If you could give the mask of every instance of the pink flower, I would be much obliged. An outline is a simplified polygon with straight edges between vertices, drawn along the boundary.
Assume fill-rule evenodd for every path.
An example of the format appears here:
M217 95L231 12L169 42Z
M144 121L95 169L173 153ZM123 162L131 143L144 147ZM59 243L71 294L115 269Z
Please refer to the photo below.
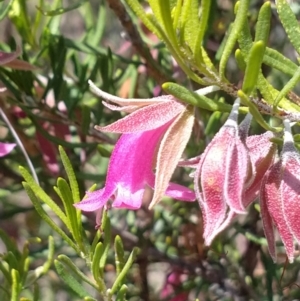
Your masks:
M188 292L184 292L176 293L176 290L181 286L182 280L182 272L178 271L179 270L174 270L168 275L165 283L160 295L160 298L164 300L175 301L184 301L188 300L188 296L189 294Z
M300 207L300 156L294 145L294 141L292 135L289 121L285 119L284 124L285 128L284 137L284 143L280 160L275 163L268 171L265 176L261 187L260 196L261 214L265 233L268 243L270 255L276 262L276 252L275 243L274 226L276 227L285 247L289 261L293 262L295 249L294 244L294 239L300 244L300 229L299 225Z
M230 209L236 213L246 213L242 200L243 194L243 189L247 180L251 164L246 146L241 140L239 136L239 131L237 121L240 100L237 99L230 114L226 122L207 147L202 155L195 174L195 187L196 195L201 207L204 223L204 238L207 244L210 244L211 240L214 236L214 232L221 226L225 219L228 205Z
M251 115L247 116L242 124L238 126L237 122L239 103L239 98L233 106L230 116L224 125L206 148L198 163L194 178L196 195L201 207L204 224L204 238L206 245L210 245L215 236L226 228L237 214L245 214L247 206L257 198L262 177L268 168L272 163L276 149L269 140L273 134L269 132L263 135L247 137L249 127L251 120ZM195 166L195 161L191 163Z
M12 151L16 145L15 143L4 143L0 142L0 157L2 157L6 155Z
M179 200L194 201L195 195L193 191L178 184L170 183L171 177L189 139L194 120L193 110L179 102L172 96L163 96L150 99L124 99L113 96L98 89L91 84L92 88L102 97L124 107L119 107L106 103L105 105L114 110L121 110L132 113L110 125L103 127L96 126L97 130L119 133L124 133L117 143L110 159L105 187L95 192L88 193L86 198L74 206L85 211L94 211L104 206L109 199L113 200L113 207L121 208L136 209L140 208L147 186L155 190L149 207L154 206L165 194Z

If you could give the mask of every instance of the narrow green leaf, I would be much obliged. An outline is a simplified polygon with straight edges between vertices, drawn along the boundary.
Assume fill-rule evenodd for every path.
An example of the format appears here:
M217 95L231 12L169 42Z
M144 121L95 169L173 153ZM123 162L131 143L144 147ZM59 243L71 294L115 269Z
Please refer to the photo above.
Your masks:
M73 262L68 256L62 254L58 256L58 260L66 266L78 277L93 287L97 290L98 290L98 286L87 277Z
M48 253L47 260L43 265L43 274L46 274L50 268L52 264L54 257L55 246L53 237L51 236L49 236L48 239Z
M221 125L221 119L223 115L223 113L218 111L216 111L212 113L206 125L205 130L204 132L206 136L212 135L212 136L220 129Z
M220 75L224 80L225 76L225 71L227 63L232 52L234 48L235 44L242 29L247 21L247 15L249 8L249 4L250 0L243 0L239 2L238 9L235 20L232 27L231 33L224 48L224 51L220 61L220 65L219 70Z
M166 92L185 102L209 111L215 111L230 112L231 110L231 106L227 104L223 103L215 102L212 100L208 98L203 95L199 95L196 93L189 90L184 87L174 83L163 83L162 87Z
M59 150L61 159L67 174L71 189L74 203L76 203L80 201L80 196L78 184L76 178L75 173L73 169L72 165L67 155L62 146L59 146Z
M195 32L195 33L198 32L195 42L194 55L195 60L198 61L198 58L202 55L198 52L200 52L205 32L210 14L211 0L202 0L201 3L201 14L199 22L198 27ZM197 3L199 2L197 1L196 1Z
M73 276L65 267L59 260L55 260L54 263L57 272L64 282L81 298L87 297L85 296L91 297L90 295L84 288L78 280L73 277Z
M171 16L170 4L169 0L148 0L149 3L153 12L159 23L164 29L165 32L169 40L170 40L173 45L177 45L177 42L174 29L172 25L173 23Z
M165 42L169 50L179 65L182 69L191 79L200 84L205 85L205 83L202 79L189 69L184 59L185 56L178 47L177 42L173 43L170 42L169 37L162 29L152 13L147 15L142 7L137 0L126 0L126 2L138 16L142 21L148 29L158 36L161 40ZM169 24L172 26L172 23Z
M196 45L198 36L197 36L201 30L205 30L205 25L204 28L200 28L199 11L199 1L197 0L185 0L184 2L184 6L182 10L181 23L182 23L181 28L182 26L181 30L183 30L183 34L182 38L185 40L180 42L183 44L188 44L193 54L195 54L195 51L197 47ZM200 44L198 48L197 54L202 55L199 52L201 48L201 41L200 40ZM199 39L201 39L201 35L200 34Z
M286 74L293 76L294 74L297 70L297 65L289 59L277 51L273 49L267 47L265 53L263 61L263 63L271 67L281 71Z
M252 46L250 51L246 69L243 83L242 90L247 94L251 94L256 85L260 71L265 49L265 45L263 41L257 41L259 42L254 42Z
M284 28L287 34L290 41L294 47L297 52L300 53L300 27L298 21L289 4L286 0L277 0L276 2L276 6L279 17Z
M126 2L140 19L147 28L161 39L162 39L161 33L161 29L158 24L153 22L146 13L144 9L138 1L139 0L125 0Z
M174 7L172 11L173 27L175 31L178 29L180 17L182 10L182 8L183 0L178 0L175 7Z
M90 14L89 14L91 18L86 19L87 24L90 23L89 25L91 28L85 38L87 42L95 47L97 47L99 44L102 38L107 22L107 9L105 5L105 1L101 0L99 5L98 14L96 18L93 18L94 12L94 5L90 2L89 1L89 6L85 6L89 9Z
M110 295L112 295L114 294L124 278L127 274L129 270L134 262L139 252L139 248L135 247L134 247L124 267L121 272L117 277L110 291Z
M255 105L256 104L253 104L246 94L241 90L239 90L237 94L241 99L243 103L249 107L249 110L250 112L258 123L264 128L267 130L278 132L282 129L276 129L270 126L264 119Z
M244 59L242 52L240 49L237 49L235 52L235 58L239 68L240 68L240 70L244 71L246 70L246 66L247 66Z
M4 232L0 227L0 238L6 247L7 250L11 251L18 256L18 258L20 257L20 253L16 245L15 241L14 241L10 238L6 232Z
M66 216L63 212L58 206L45 192L35 181L30 174L24 167L20 166L19 169L21 174L30 188L33 193L34 190L34 194L50 207L53 212L62 220L65 225L68 225L69 223Z
M292 78L288 81L283 88L279 93L276 98L274 102L274 108L276 108L280 102L286 95L286 94L294 88L299 81L300 79L300 68L299 66L297 70L294 74Z
M104 233L103 249L103 253L100 260L99 267L100 265L100 271L102 272L104 270L107 259L108 253L110 248L111 236L111 225L110 220L106 209L103 214L101 227Z
M80 244L81 243L81 239L78 222L77 217L77 213L75 207L73 206L74 202L73 203L72 193L68 184L63 178L58 178L57 183L58 188L60 193L60 196L64 206L67 218L69 222L70 228L70 230L76 242Z
M106 291L106 287L103 278L103 276L100 270L100 261L103 255L104 249L102 242L99 242L96 246L95 251L93 257L92 264L92 268L91 266L93 276L98 285L99 288L101 292L105 292Z
M116 301L126 301L126 294L128 290L128 287L124 284L123 284L118 292L116 297Z
M11 301L18 301L22 283L20 283L20 279L19 272L17 270L13 269L11 271L12 284L11 293Z
M82 124L81 129L83 134L86 135L88 134L90 128L91 120L91 108L85 105L83 106L82 107Z
M269 39L270 27L271 16L272 12L271 9L271 5L269 1L266 1L262 6L259 11L258 19L256 24L255 33L255 42L262 41L263 41L266 46L267 44Z
M102 234L103 233L99 230L101 229L98 229L93 240L90 250L90 257L92 262L92 260L94 255L95 249L97 245Z
M11 8L12 4L14 0L10 0L9 3L5 4L7 3L1 3L0 6L0 21L4 19L8 13Z
M36 6L37 9L45 16L56 16L62 14L63 14L70 11L78 8L84 4L88 0L84 0L65 8L61 7L53 10L47 11L44 10L40 7Z
M6 256L5 254L5 259L8 264L10 267L11 268L18 270L20 269L20 263L18 259L17 261L17 253L15 257L15 254L11 251L7 251Z
M115 259L117 275L119 275L123 268L125 263L124 252L124 248L121 237L118 234L115 238L114 248L115 250Z
M5 279L8 283L9 284L11 285L12 284L12 280L11 275L9 271L8 267L4 266L3 263L5 261L1 260L0 263L0 270L2 273L3 275L1 276L5 278Z
M45 222L47 222L51 228L61 236L79 255L80 251L76 245L74 243L66 234L61 228L57 226L57 225L47 214L42 207L40 202L37 198L31 187L28 183L24 182L22 182L24 188L35 208L37 212Z

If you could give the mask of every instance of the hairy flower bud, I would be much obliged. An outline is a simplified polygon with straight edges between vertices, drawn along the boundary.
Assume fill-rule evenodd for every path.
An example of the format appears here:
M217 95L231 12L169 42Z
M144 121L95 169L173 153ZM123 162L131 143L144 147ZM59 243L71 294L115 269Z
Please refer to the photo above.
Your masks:
M280 160L270 167L263 180L260 192L260 196L261 214L263 222L264 230L268 243L270 254L275 262L276 260L276 254L275 241L274 226L276 227L285 247L289 261L292 262L294 258L294 238L299 244L300 240L300 225L299 221L300 211L300 156L294 145L294 142L290 127L289 121L285 119L284 124L285 128L284 137L284 143Z

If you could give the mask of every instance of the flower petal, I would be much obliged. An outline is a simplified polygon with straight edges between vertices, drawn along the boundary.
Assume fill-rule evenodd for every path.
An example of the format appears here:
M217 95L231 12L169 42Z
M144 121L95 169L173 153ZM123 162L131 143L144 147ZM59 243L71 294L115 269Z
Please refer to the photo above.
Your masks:
M282 177L282 161L280 160L272 166L264 177L260 194L261 212L264 228L265 234L268 242L270 254L274 261L276 261L275 240L273 231L273 227L271 227L270 217L276 227L285 246L286 251L290 262L292 262L294 257L294 250L293 237L291 233L287 223L283 212L282 201L282 189L280 188Z
M190 106L176 118L168 129L163 138L160 145L157 157L156 171L155 186L153 198L149 206L150 210L157 203L158 203L165 193L169 184L172 175L180 159L188 141L189 140L194 122L193 108Z
M184 186L174 183L170 183L165 193L165 195L166 195L175 199L185 201L195 201L196 198L195 193L194 191Z
M100 131L116 133L134 133L138 132L147 131L157 128L165 124L174 118L179 114L185 109L185 105L173 100L147 106L142 108L107 126L103 127L99 126L95 126L96 129Z
M261 135L256 135L250 136L246 139L246 143L250 156L251 160L256 172L253 180L250 185L246 189L244 195L244 206L246 207L252 203L258 196L262 180L264 175L272 164L275 158L277 148L275 144L270 141L270 138L274 137L274 134L269 131Z
M130 209L135 210L140 208L142 204L144 192L146 190L143 188L136 191L132 192L130 188L120 186L117 191L116 197L114 201L112 206L116 208L125 209Z
M175 99L173 96L167 95L146 99L138 99L132 98L126 99L112 95L108 93L103 91L97 87L96 86L90 79L88 82L90 86L92 91L102 98L106 100L117 104L121 106L121 107L126 106L130 106L134 105L138 107L138 108L167 101L173 100Z
M244 214L246 213L242 198L244 185L248 174L248 168L250 160L245 146L238 137L236 137L233 145L232 150L227 152L227 158L225 175L224 192L224 197L231 210L235 211L237 213Z
M110 197L116 201L115 207L136 209L140 207L142 200L145 188L149 179L153 178L153 162L156 151L157 145L163 135L168 127L168 123L154 130L132 134L123 134L118 141L111 156L108 169L105 188L88 194L88 198L75 205L77 208L88 211L92 211L102 207Z
M16 145L15 143L1 143L0 141L0 157L2 157L6 155L12 151Z
M11 53L0 51L0 66L4 66L8 63L16 59L22 52L21 48L18 46L15 52L9 52Z
M235 140L238 134L238 129L237 120L239 104L239 99L237 99L230 114L229 118L207 147L201 157L200 162L196 170L195 177L195 191L201 207L204 224L204 233L203 235L206 242L210 242L213 234L221 225L226 217L226 201L224 198L224 191L227 168L226 165L228 160L227 159L232 152L235 144ZM201 186L198 184L200 179Z
M103 207L116 190L116 187L112 186L107 186L102 189L92 192L87 192L86 197L80 202L73 205L78 209L85 211L95 211Z
M300 167L300 156L294 145L294 142L290 127L289 121L285 120L284 123L285 127L284 140L284 144L282 152L282 179L281 188L282 198L284 217L288 225L291 232L298 242L300 242L300 225L299 221L300 211L300 173L299 175Z

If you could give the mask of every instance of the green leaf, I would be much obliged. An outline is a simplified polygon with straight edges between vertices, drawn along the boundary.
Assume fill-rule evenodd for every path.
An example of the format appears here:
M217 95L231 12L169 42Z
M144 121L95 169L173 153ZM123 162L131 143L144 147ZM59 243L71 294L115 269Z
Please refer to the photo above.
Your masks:
M62 178L58 178L57 182L57 186L59 190L59 195L63 203L68 221L69 221L70 229L69 229L73 236L75 240L78 244L81 244L82 239L80 234L76 211L77 211L73 205L74 204L71 191L69 186L67 182Z
M92 263L92 268L91 266L93 276L101 292L105 292L106 291L106 287L104 282L102 273L100 269L100 261L103 255L104 249L102 242L99 242L96 246L93 256Z
M92 261L94 255L95 249L97 245L102 234L103 233L99 230L101 229L98 229L94 237L90 250L90 260Z
M256 24L255 33L255 42L262 41L263 41L266 46L267 44L269 39L270 27L271 14L272 14L270 1L264 3L260 9L257 22Z
M147 28L156 35L162 40L163 40L161 33L162 31L158 23L154 23L152 19L146 13L144 9L138 1L139 0L125 0L126 2L140 19Z
M75 173L73 169L72 165L67 155L62 146L59 146L59 150L61 159L67 174L71 189L74 203L76 203L80 201L80 196L78 184L76 178Z
M251 93L255 87L258 80L258 76L260 72L265 49L265 43L262 41L257 41L259 42L254 42L252 46L250 51L248 60L245 73L242 89L246 94L251 94Z
M232 52L234 48L235 44L242 29L247 21L247 15L249 8L249 4L250 0L243 0L239 2L238 8L235 20L233 24L231 32L229 36L222 55L220 62L219 72L221 77L224 79L225 77L225 71L227 63Z
M98 286L87 277L73 262L68 256L62 254L58 256L58 260L63 264L69 268L76 276L96 289L97 290L98 290Z
M10 0L8 4L4 3L1 3L0 6L0 21L4 19L8 13L11 8L12 4L14 0Z
M185 102L209 111L215 111L230 112L231 110L231 106L227 104L223 103L215 102L212 100L208 98L203 95L199 95L196 93L189 90L184 87L174 83L165 83L161 86L166 92Z
M135 247L134 247L124 267L121 272L117 277L110 291L109 290L109 295L111 295L112 296L114 294L128 272L135 260L139 252L139 248Z
M9 11L9 17L17 29L21 36L23 40L24 40L32 46L36 46L35 38L33 35L31 28L31 23L29 18L30 14L28 12L27 7L26 0L19 0L17 1L13 1L12 4L11 8Z
M6 232L4 232L0 227L0 238L4 244L7 250L9 250L13 252L16 256L21 257L20 252L19 252L15 242L10 238Z
M18 271L14 269L11 270L12 285L11 292L12 292L10 301L18 301L20 292L21 291L22 283L20 281L20 276Z
M76 279L74 277L59 260L55 260L54 263L57 272L64 282L81 298L85 298L87 296L91 298L92 298L89 293L85 290L81 283Z
M205 29L205 25L204 28L200 28L199 11L199 1L197 0L185 0L182 8L181 19L181 28L180 30L184 32L181 35L184 41L181 42L182 44L185 43L189 46L193 54L195 54L195 49L197 48L198 49L197 54L202 54L198 52L201 48L201 41L199 46L197 47L196 42L197 44L197 38L201 39L201 36L203 32L200 32L200 36L198 38L199 31L204 31Z
M299 81L300 79L300 68L299 66L297 70L294 74L292 78L288 81L283 88L278 94L274 102L274 108L276 108L280 102L286 95L289 92L294 88Z
M33 193L34 190L34 195L35 195L39 198L46 204L50 207L53 212L61 219L66 226L70 227L69 222L66 216L63 212L58 206L45 192L42 188L38 185L30 174L24 167L20 166L19 169L21 174L30 188Z
M99 265L100 267L100 271L102 271L104 270L107 259L108 253L110 248L111 236L111 225L110 220L108 216L107 210L105 210L103 214L101 227L104 233L103 249L103 253L101 257Z
M264 128L267 130L273 131L274 132L278 132L282 130L280 129L274 128L272 127L266 122L257 108L251 101L245 93L241 90L239 90L237 94L241 99L243 103L249 107L249 110L250 112L258 123Z
M44 10L40 7L36 6L37 9L45 16L54 16L66 13L67 12L78 8L83 5L83 4L87 2L87 0L84 0L65 8L61 7L53 10L47 11Z
M80 254L80 250L78 248L74 243L58 225L49 217L42 207L40 202L37 198L31 187L28 183L24 182L22 182L24 188L35 208L37 212L46 223L66 241L78 254Z
M116 301L126 301L126 294L128 290L128 287L124 284L123 284L118 292L116 297Z
M210 14L211 0L202 0L201 3L201 14L199 22L199 24L197 24L198 27L194 33L198 33L197 34L197 36L194 34L195 44L194 51L194 57L197 63L199 59L202 56L200 52L205 32ZM195 2L198 4L198 1ZM196 40L195 37L195 35L196 36Z
M100 2L100 6L98 10L98 14L95 19L94 16L94 8L93 4L89 1L89 6L86 6L86 10L90 12L85 14L87 18L86 19L87 24L90 28L87 34L84 38L86 42L95 47L97 47L99 44L102 38L107 22L107 9L104 3L105 1L101 0L103 1L98 1Z
M244 59L242 52L240 49L237 49L235 52L235 58L239 68L243 71L247 70L246 69L246 65L247 66Z
M124 252L124 248L121 237L118 234L115 238L114 248L115 250L115 260L117 275L119 275L123 268L125 263Z
M174 29L172 25L173 23L171 16L171 13L170 4L169 0L148 0L150 6L159 24L161 25L165 32L172 45L177 45L177 40L176 38Z
M81 129L83 134L86 135L88 134L90 128L91 120L91 110L89 106L83 105L82 108L82 122Z
M300 53L300 29L298 21L290 6L286 0L277 0L276 2L276 6L279 17L286 32L290 41L298 53Z

